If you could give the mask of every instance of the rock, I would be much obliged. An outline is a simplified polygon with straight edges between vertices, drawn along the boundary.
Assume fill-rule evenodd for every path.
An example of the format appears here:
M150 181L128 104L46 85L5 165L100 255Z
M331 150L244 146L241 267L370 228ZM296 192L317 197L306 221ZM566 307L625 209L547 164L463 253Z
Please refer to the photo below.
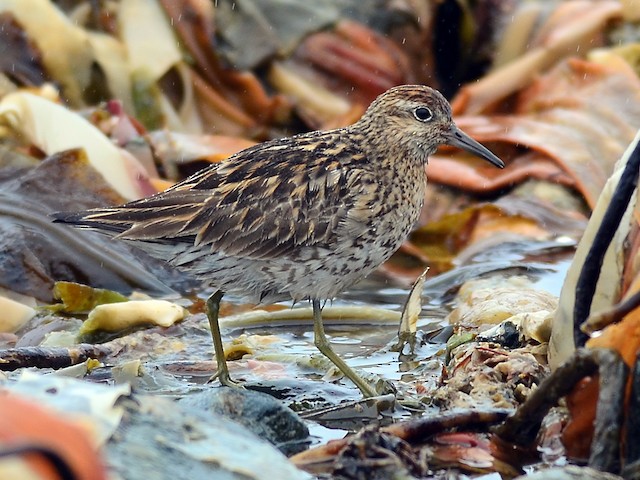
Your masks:
M242 425L259 437L269 442L286 454L296 453L305 448L308 441L309 433L305 424L295 413L271 396L263 393L245 389L217 388L191 395L180 400L180 405L184 408L214 413L230 419Z
M106 462L110 469L122 478L170 480L210 478L229 480L245 480L271 478L286 480L310 480L310 476L294 467L284 455L267 442L258 438L240 424L216 414L190 407L182 402L174 402L168 399L149 396L137 396L134 400L125 402L125 413L120 426L105 448Z

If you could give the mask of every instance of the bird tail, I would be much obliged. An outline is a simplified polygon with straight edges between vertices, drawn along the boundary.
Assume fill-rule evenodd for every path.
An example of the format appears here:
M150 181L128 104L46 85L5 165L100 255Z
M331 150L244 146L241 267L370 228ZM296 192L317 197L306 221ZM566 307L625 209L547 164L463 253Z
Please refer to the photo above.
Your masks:
M91 210L68 212L56 212L50 215L53 219L53 223L61 223L71 225L78 228L97 230L99 231L116 235L123 232L132 225L124 223L117 223L105 222L100 216L110 211L107 209L95 209Z

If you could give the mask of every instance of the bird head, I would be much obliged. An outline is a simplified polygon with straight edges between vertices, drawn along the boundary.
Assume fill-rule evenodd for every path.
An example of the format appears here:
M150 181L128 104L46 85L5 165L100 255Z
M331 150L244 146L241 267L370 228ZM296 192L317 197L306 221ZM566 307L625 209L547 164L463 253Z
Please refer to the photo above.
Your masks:
M446 144L460 148L480 157L503 169L504 163L488 149L460 130L452 120L451 108L447 100L436 90L426 86L416 85L404 85L389 89L372 102L360 121L368 129L377 131L372 133L383 141L396 142L409 149L426 163L428 156L434 153L440 145Z

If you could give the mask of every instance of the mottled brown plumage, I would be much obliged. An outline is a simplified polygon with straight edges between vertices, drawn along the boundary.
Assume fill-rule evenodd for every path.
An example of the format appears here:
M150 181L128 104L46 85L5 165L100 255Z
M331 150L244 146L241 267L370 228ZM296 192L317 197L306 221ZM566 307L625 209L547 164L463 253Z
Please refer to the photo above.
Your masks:
M451 144L472 152L501 167L503 163L488 150L458 130L452 121L449 103L437 91L425 86L402 86L391 89L374 101L360 120L350 127L322 132L312 132L259 144L199 172L164 192L117 207L56 215L56 220L109 233L122 240L142 245L145 250L202 279L219 290L264 303L288 299L312 299L316 320L316 342L324 353L336 362L322 330L320 304L364 277L390 257L406 238L421 212L426 185L425 166L429 157L441 144ZM354 380L355 372L344 371L369 396L373 391ZM220 380L228 381L225 364ZM221 358L216 347L219 365Z

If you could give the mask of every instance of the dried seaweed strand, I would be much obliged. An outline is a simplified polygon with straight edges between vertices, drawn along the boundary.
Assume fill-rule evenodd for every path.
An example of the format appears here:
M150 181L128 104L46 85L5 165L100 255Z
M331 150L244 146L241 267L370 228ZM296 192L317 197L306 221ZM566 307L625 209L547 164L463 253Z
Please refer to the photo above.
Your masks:
M490 410L466 410L437 414L439 415L429 416L408 422L390 425L386 427L380 428L382 432L389 433L409 442L415 442L422 441L431 435L447 430L460 427L469 428L493 424L501 421L508 415L512 413L512 410L504 409L494 409Z
M4 350L0 350L0 371L12 371L20 368L29 367L58 369L81 363L91 358L98 358L113 354L113 348L105 345L80 344L73 347L66 348L62 347L22 347Z
M588 465L598 470L614 473L619 473L621 464L621 446L620 442L625 410L624 406L625 396L625 387L629 373L629 369L620 356L615 350L594 350L599 366L599 390L593 437Z
M606 398L598 408L597 416L604 415L604 409L613 409L617 406L612 404L612 396L606 397L622 380L613 378L626 368L618 353L612 350L602 349L581 349L576 351L572 357L557 368L555 372L540 383L540 385L518 409L515 414L508 418L503 424L496 428L495 433L506 442L527 447L532 444L536 437L543 419L551 408L557 404L559 399L570 393L578 382L585 377L593 375L601 368L603 373L600 378L599 402ZM619 410L622 410L622 405L624 389L616 396L620 397ZM596 437L598 432L596 426ZM600 421L597 417L596 422Z
M640 471L640 443L638 440L640 432L640 415L637 414L640 412L640 355L638 355L635 362L634 373L632 380L630 397L627 411L631 413L626 418L625 431L626 438L625 465L622 474L624 478L640 478L638 474ZM636 471L635 476L631 475L631 471Z
M580 328L587 334L604 329L607 326L619 322L628 314L640 306L640 290L628 298L614 306L609 310L592 315L589 318Z
M638 174L640 166L640 141L635 147L630 156L603 217L591 247L585 258L583 266L576 284L574 311L574 340L576 348L584 346L589 337L579 328L589 315L597 284L605 255L624 215L638 182Z

